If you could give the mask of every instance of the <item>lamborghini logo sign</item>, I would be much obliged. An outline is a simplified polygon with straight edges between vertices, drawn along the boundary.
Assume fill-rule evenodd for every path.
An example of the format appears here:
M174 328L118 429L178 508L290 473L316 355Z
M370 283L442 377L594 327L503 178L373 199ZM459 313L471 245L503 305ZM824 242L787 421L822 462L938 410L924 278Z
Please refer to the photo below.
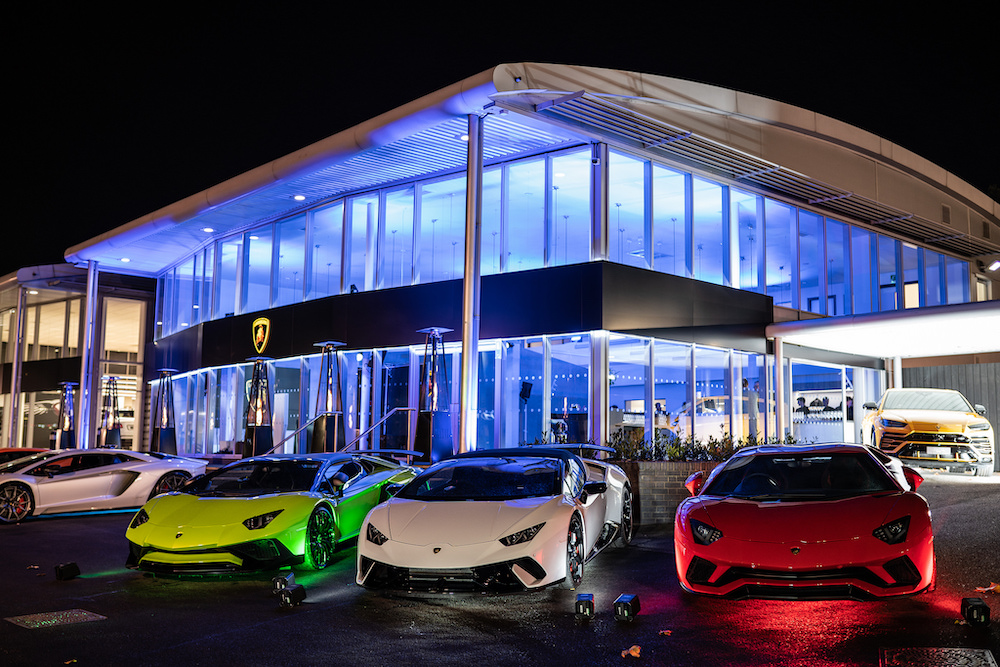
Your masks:
M258 355L263 353L268 343L270 331L270 320L265 317L261 317L254 320L252 326L253 340L254 348Z

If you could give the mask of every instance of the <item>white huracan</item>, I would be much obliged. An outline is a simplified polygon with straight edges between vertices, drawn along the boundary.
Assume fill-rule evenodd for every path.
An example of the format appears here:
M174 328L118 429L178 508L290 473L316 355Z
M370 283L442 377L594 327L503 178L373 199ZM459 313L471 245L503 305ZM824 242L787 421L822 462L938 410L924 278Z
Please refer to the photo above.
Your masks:
M109 449L68 449L41 452L0 465L0 523L15 523L32 516L68 512L138 507L154 496L176 489L193 477L205 473L206 461L159 453L143 453L129 450Z
M577 588L583 576L584 564L609 544L628 545L633 535L632 493L627 477L620 467L554 447L526 447L477 451L456 455L435 463L368 514L358 540L357 583L367 588L434 592L527 590L560 584L567 588Z

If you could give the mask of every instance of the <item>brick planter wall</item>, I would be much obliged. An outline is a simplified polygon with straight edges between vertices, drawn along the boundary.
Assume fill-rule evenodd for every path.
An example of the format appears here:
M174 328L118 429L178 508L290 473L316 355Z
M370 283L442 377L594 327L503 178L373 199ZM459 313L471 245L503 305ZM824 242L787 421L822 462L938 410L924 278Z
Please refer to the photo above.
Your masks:
M628 475L633 492L634 515L637 525L645 526L662 525L672 525L677 505L690 494L683 484L692 473L701 470L707 475L720 462L708 461L618 461L614 463L621 467Z

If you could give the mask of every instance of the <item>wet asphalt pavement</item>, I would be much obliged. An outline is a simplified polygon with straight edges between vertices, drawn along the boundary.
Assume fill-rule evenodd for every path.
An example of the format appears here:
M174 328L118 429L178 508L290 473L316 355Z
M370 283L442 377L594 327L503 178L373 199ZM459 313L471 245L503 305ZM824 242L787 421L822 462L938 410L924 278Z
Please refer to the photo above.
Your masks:
M124 534L131 512L33 520L0 529L0 665L385 665L617 665L876 666L884 664L959 664L959 658L983 659L984 648L1000 657L1000 593L974 591L1000 581L1000 475L989 478L930 474L921 491L932 505L939 573L937 590L912 598L880 602L725 601L687 595L680 590L673 567L672 538L667 527L643 527L629 549L608 549L588 564L579 591L551 590L504 596L458 595L409 598L368 592L354 584L355 546L344 547L325 571L295 574L308 595L301 605L283 609L271 592L271 573L251 578L163 578L126 570ZM982 629L959 623L962 597L981 597L990 606L993 623ZM56 611L51 621L71 620L81 613L75 609L99 616L93 621L26 628L10 619ZM611 606L621 592L638 595L641 611L633 622L615 621ZM574 619L576 593L593 593L597 615L587 623ZM82 575L69 580L57 580L55 566L75 561ZM639 657L621 653L637 645ZM904 661L928 658L929 653L938 663ZM963 654L943 649L968 649Z

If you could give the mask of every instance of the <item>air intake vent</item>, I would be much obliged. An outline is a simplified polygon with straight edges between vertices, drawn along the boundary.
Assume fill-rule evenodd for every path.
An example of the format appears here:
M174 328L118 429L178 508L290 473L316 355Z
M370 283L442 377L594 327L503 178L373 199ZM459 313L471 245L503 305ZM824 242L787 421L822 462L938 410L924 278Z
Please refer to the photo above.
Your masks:
M991 237L991 231L989 222L984 220L982 223L983 234L983 238L988 239Z
M942 205L942 221L946 224L951 224L951 210L950 206L946 205Z

